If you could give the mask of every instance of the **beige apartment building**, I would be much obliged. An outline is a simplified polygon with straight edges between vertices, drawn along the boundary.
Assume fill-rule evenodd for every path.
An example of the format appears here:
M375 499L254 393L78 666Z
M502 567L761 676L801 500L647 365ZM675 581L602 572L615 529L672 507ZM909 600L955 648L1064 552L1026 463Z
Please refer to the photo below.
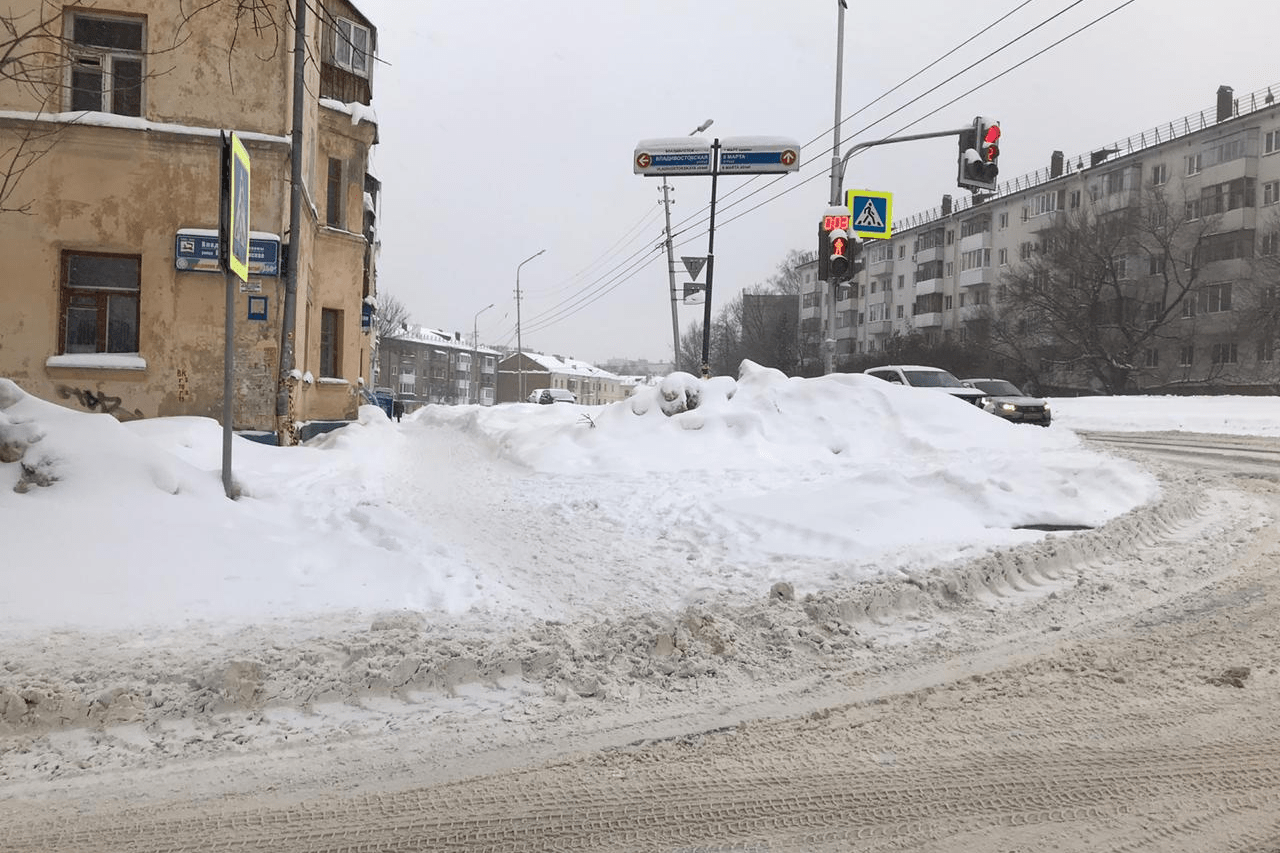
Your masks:
M1131 311L1161 325L1161 334L1143 342L1134 353L1129 391L1192 390L1275 393L1280 384L1280 363L1275 360L1277 297L1280 287L1280 111L1270 88L1237 97L1229 87L1219 87L1214 105L1095 150L1070 156L1046 151L1047 168L1003 182L977 205L963 190L936 209L895 221L892 238L865 241L865 270L837 292L833 325L824 283L816 282L816 264L805 265L800 308L801 348L813 359L834 328L836 370L867 365L897 336L915 334L932 345L949 341L999 348L990 338L994 322L1013 308L1010 289L1025 280L1035 260L1050 250L1057 225L1088 210L1098 223L1133 213L1177 217L1186 231L1201 227L1196 252L1175 259L1196 271L1195 285L1173 306L1158 297L1164 261L1136 251L1108 259ZM1045 388L1102 390L1078 361L1056 357L1063 351L1056 340L1028 338L1019 342L1025 353L1038 354L1028 371ZM1148 205L1154 191L1164 202L1163 212Z
M0 151L19 152L0 165L0 306L0 373L39 398L123 418L187 415L220 417L223 395L225 281L216 263L222 131L236 132L252 160L250 280L235 286L234 428L286 432L301 421L352 418L371 370L376 215L379 187L367 167L378 129L369 106L376 30L352 4L338 0L307 4L305 84L302 88L300 217L291 222L291 168L293 153L294 19L290 0L268 0L250 17L238 3L180 4L165 0L112 0L90 6L16 0L0 12L30 34L20 46L27 59L8 63L0 74ZM295 322L283 328L290 242L297 242ZM294 350L293 371L281 372L281 350L287 340ZM288 412L277 422L277 394Z

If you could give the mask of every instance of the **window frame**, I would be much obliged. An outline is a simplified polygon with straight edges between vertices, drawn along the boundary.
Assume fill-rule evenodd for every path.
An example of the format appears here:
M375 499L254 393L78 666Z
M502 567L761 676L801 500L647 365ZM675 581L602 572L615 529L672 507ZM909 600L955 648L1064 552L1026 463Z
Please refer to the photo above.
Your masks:
M343 310L339 309L322 307L320 315L319 354L318 372L321 378L342 378L342 342Z
M69 55L65 73L66 105L69 112L91 111L140 118L146 114L146 92L147 16L124 13L76 9L67 11L64 26L64 34ZM76 42L76 23L82 20L134 25L139 29L138 50ZM79 70L96 67L98 76L99 102L96 109L76 105L77 93L89 89L76 86L76 75ZM138 67L136 87L131 83L121 86L116 85L117 77L121 75L116 66L127 62L136 62ZM136 88L136 112L128 111L124 93L132 88Z
M371 29L350 19L338 16L334 24L334 38L333 61L334 65L367 80L370 76L370 50L372 43L372 33ZM364 47L357 46L356 33L363 33ZM358 68L355 58L358 54L363 57ZM344 24L346 29L344 34Z
M113 253L75 250L63 250L60 255L58 355L94 354L140 354L142 254ZM75 285L71 284L72 259L78 257L120 258L136 261L137 287L128 288ZM68 321L73 295L94 300L95 320L95 350L69 349L67 336L71 326ZM133 308L131 317L134 349L113 349L111 345L112 298L123 294L132 294ZM73 306L82 310L90 306Z

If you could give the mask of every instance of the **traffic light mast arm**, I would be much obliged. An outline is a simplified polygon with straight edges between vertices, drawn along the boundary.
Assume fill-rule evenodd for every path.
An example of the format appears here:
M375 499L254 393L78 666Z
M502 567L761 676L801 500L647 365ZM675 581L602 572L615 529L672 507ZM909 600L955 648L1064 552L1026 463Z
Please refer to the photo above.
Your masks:
M844 176L847 163L851 156L862 149L889 144L950 136L955 136L972 131L974 126L970 125L959 129L901 136L863 142L856 144L838 160L833 157L833 166L836 170L837 176L837 189L842 197ZM832 203L836 205L839 201L838 196Z

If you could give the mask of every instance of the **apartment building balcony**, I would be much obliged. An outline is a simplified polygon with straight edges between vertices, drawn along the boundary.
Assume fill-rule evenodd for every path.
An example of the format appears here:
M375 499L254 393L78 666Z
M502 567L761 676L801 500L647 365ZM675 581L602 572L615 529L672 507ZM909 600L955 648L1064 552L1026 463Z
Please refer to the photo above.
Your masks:
M914 292L917 297L937 293L941 293L944 289L945 283L945 279L941 278L934 278L916 282Z
M916 328L926 328L941 327L943 323L943 316L942 312L929 312L914 315L912 319L912 325Z
M963 253L983 248L990 248L994 245L992 235L990 231L983 231L961 238L959 244L959 253Z
M959 286L963 288L967 287L971 287L993 283L995 276L991 267L978 267L967 270L963 270L959 273L957 281Z
M967 323L987 319L991 317L993 313L989 305L978 304L974 305L966 305L957 309L957 315L960 321Z
M1220 220L1215 228L1215 233L1228 233L1241 230L1255 230L1257 222L1257 207L1242 207L1216 214Z
M891 334L893 322L890 318L885 320L869 321L864 325L868 336L881 337Z
M912 255L912 260L917 264L921 264L933 261L940 261L945 259L946 254L946 250L944 246L939 245L932 248L919 250Z
M888 258L883 260L867 264L867 270L869 275L873 277L879 275L887 274L892 272L894 262L892 258Z

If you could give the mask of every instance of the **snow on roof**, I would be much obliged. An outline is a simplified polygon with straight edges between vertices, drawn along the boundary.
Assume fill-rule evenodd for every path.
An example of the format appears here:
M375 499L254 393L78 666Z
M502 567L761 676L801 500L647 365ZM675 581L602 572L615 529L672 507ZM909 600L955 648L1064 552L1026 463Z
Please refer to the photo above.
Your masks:
M615 380L621 382L622 378L617 375L589 363L572 359L564 359L557 356L525 351L524 355L550 372L569 375L586 376L594 378Z
M420 344L464 350L468 352L474 351L484 353L498 355L498 351L482 345L473 348L466 340L456 338L451 334L444 331L423 326L409 326L405 331L395 336L394 340L405 341Z

